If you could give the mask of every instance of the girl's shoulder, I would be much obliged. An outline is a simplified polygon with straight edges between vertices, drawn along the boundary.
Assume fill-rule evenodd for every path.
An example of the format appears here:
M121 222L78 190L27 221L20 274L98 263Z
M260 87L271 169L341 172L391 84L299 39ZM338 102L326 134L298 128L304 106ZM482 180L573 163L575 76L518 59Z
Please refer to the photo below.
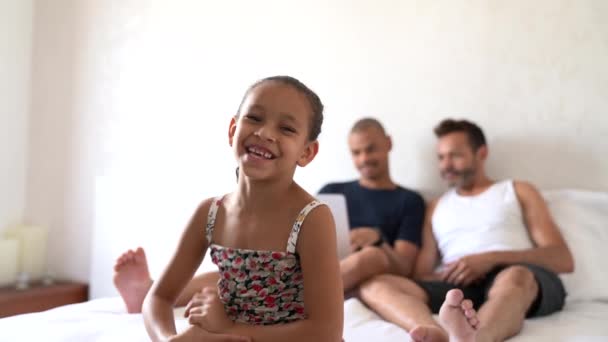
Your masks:
M317 199L300 186L296 184L296 187L292 190L292 194L288 197L292 199L298 203L296 204L302 207L302 208L314 201Z
M318 223L322 223L326 224L328 221L332 221L333 217L328 206L324 204L300 187L296 196L294 196L294 200L298 202L294 205L302 210L300 214L305 217L301 217L303 225L310 226L318 226Z
M222 199L226 196L218 196L207 198L201 201L196 209L194 214L194 218L198 221L202 221L206 222L209 215L212 214L212 210L213 206L216 210L221 206Z
M219 205L219 201L221 201L221 197L211 197L205 199L200 202L196 211L200 213L207 213L213 204L214 205Z

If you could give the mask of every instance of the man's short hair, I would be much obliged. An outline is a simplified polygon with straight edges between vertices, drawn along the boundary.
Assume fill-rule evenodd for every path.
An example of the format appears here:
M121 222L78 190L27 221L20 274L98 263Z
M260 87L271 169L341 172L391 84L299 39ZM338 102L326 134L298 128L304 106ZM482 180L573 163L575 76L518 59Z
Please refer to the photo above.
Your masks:
M366 130L370 128L375 128L379 130L383 135L387 135L383 126L377 119L369 117L367 117L359 120L354 124L350 131L351 134L354 133Z
M439 138L452 133L457 132L461 132L466 134L473 151L477 151L481 147L486 145L486 140L483 132L480 127L476 124L470 121L466 120L456 120L449 118L440 122L434 129L435 135Z

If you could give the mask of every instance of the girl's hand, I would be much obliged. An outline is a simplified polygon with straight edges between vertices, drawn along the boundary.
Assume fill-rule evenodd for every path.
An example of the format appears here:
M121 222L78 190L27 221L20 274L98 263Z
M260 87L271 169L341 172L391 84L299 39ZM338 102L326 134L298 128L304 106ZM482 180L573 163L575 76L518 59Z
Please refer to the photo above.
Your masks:
M190 324L198 326L203 329L213 333L222 333L228 331L233 327L235 323L227 317L224 306L219 297L217 287L207 287L195 295L186 308L186 313Z
M180 334L174 336L169 339L170 342L197 342L201 341L218 342L251 342L251 338L247 337L230 335L218 334L214 334L207 331L193 324Z

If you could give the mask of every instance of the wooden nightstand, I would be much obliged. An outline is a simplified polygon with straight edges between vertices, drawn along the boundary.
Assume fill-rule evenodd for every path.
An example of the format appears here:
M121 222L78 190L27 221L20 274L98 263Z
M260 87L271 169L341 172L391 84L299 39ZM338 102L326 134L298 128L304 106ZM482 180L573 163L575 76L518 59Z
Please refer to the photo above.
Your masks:
M13 287L8 287L0 288L0 317L5 317L19 314L43 311L59 306L87 301L88 299L88 285L80 283L60 281L48 286L38 284L32 284L30 288L23 290L17 290Z

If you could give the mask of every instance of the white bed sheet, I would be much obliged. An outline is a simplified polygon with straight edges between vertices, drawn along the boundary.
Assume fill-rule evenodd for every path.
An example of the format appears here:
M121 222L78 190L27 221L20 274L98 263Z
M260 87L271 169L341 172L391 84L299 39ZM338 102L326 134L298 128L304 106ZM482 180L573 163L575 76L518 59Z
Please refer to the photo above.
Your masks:
M99 299L80 304L70 305L39 313L29 314L0 319L0 341L148 341L141 315L135 314L126 314L119 297ZM515 342L584 341L608 341L608 303L598 302L567 303L564 311L548 317L526 320L522 334L511 340ZM345 326L344 337L347 342L368 341L380 342L397 341L409 341L408 334L396 326L382 320L355 299L349 299L345 304ZM176 319L178 330L184 329L188 324L184 319ZM176 317L183 311L176 308Z
M563 311L550 316L526 320L521 334L509 340L514 342L587 341L608 341L608 303L596 302L578 302L566 304ZM396 341L410 341L408 334L397 326L382 320L373 312L369 310L356 299L351 299L345 302L345 340L350 342L367 341L381 342Z
M607 253L608 235L605 224L608 220L608 193L568 190L543 192L547 202L572 250L576 263L575 273L563 276L564 283L569 294L564 311L548 317L526 320L522 333L511 340L515 342L584 341L608 341L608 257ZM13 341L148 341L141 315L126 315L121 298L95 299L89 302L59 308L45 312L0 319L0 342ZM345 302L345 326L344 337L347 342L368 341L380 342L397 341L409 341L409 336L405 331L381 319L354 298ZM185 319L179 319L175 322L180 330L187 326Z

